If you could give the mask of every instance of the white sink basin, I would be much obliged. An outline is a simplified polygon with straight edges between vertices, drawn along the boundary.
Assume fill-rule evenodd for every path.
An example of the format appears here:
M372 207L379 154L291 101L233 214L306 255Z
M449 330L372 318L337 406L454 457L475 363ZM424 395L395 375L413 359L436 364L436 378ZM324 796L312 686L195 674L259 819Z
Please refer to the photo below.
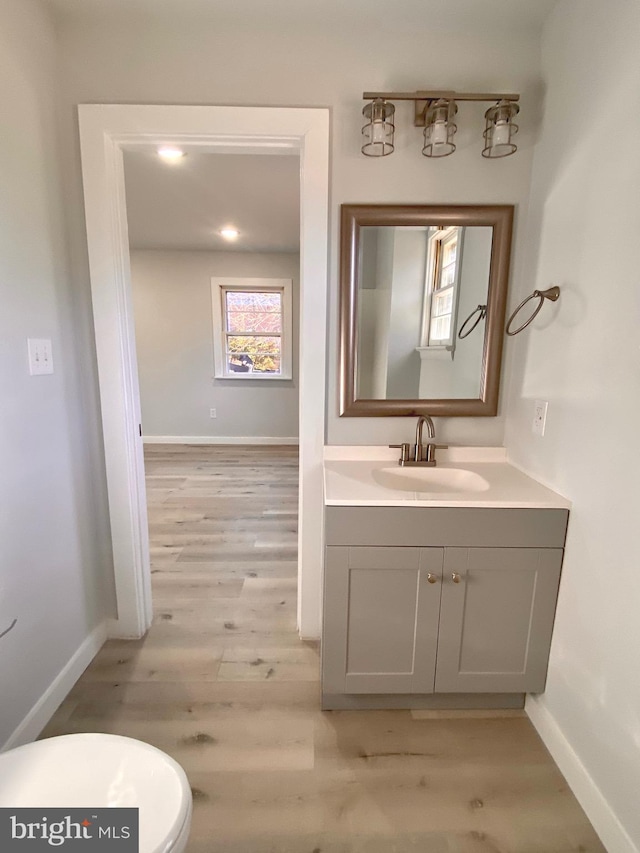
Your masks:
M478 473L462 468L424 467L402 467L396 466L379 468L372 471L373 478L378 485L389 489L415 492L434 493L452 493L481 492L489 489L489 482Z

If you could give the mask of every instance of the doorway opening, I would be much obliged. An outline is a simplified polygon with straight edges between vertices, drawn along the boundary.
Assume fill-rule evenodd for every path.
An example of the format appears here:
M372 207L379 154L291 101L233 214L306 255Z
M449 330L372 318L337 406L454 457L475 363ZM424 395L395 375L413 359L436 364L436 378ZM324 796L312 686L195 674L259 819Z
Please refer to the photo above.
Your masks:
M300 159L297 151L266 154L192 152L174 148L169 161L153 146L123 151L131 285L142 423L155 641L198 642L209 632L223 651L222 668L234 661L243 628L247 640L294 629L297 579L300 268Z
M111 637L140 638L150 626L152 616L139 387L136 361L123 161L123 152L160 145L174 145L190 151L241 154L270 153L287 150L300 156L300 446L297 625L303 639L317 639L320 633L322 557L322 461L324 441L324 410L327 274L328 113L326 109L104 105L84 105L79 108L84 190L108 491L113 546L117 613L110 626Z

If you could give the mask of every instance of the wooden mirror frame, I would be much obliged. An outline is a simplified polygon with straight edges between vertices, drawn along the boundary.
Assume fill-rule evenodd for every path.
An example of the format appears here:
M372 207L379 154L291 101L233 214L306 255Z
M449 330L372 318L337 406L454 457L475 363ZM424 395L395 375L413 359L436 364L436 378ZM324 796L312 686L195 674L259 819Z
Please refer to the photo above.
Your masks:
M424 414L439 416L496 416L498 405L514 211L514 205L402 205L342 204L341 209L340 311L340 416L362 417L413 416ZM358 263L360 247L360 228L370 226L489 226L493 228L480 394L479 398L439 399L356 399L357 357L357 317Z

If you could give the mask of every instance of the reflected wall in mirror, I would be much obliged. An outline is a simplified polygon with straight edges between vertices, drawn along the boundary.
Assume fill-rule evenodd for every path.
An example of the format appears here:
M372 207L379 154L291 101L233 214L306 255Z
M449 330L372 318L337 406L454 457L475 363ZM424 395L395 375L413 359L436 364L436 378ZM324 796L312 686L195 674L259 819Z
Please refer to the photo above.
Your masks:
M423 206L343 205L341 246L341 416L379 416L419 414L492 416L497 412L513 213L513 206Z

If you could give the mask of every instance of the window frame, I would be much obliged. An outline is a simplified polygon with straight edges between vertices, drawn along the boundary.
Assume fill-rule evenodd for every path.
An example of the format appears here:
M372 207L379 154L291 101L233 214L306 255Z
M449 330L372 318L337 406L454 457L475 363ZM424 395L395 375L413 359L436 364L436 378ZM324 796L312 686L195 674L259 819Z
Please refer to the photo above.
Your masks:
M457 225L438 229L427 237L427 257L425 281L425 290L421 337L421 345L417 349L422 355L428 352L447 351L453 356L456 345L457 320L464 237L465 227ZM434 303L434 295L452 290L452 298L450 334L448 339L433 339L431 335L432 311ZM444 287L437 287L441 280L443 244L447 242L455 233L457 242L454 282Z
M293 378L292 364L293 358L292 289L292 280L277 278L211 277L214 366L214 378L230 380L268 380L287 381ZM229 371L225 346L227 334L226 323L225 294L234 291L239 292L279 292L282 296L282 329L279 334L281 339L281 371L277 373L248 372L246 373ZM272 333L269 337L276 337L279 333Z

